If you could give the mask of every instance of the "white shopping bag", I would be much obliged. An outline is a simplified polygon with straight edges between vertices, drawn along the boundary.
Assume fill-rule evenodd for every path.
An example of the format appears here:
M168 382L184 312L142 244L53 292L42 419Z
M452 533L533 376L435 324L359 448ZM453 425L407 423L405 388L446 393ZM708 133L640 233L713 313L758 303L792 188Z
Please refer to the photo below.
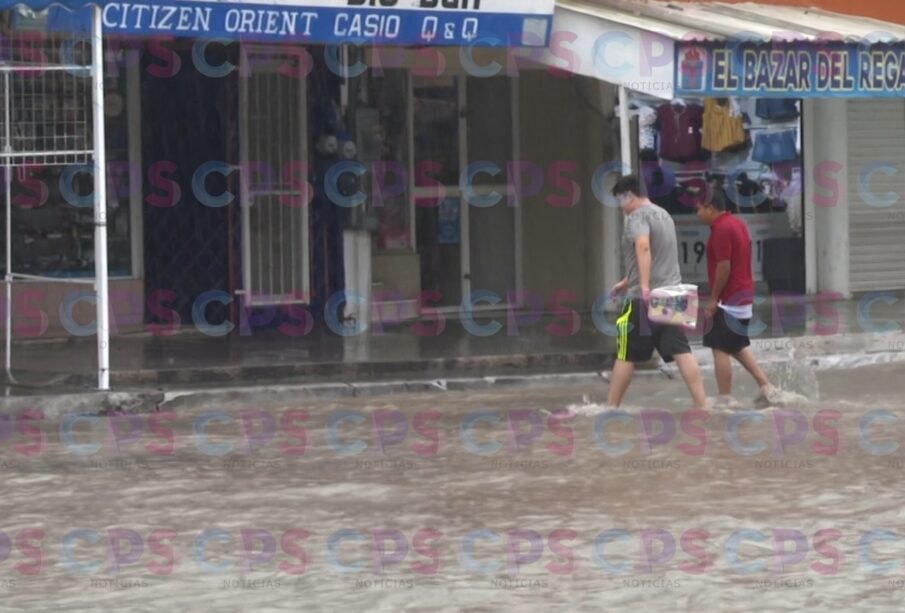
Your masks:
M648 307L648 319L652 322L662 324L679 326L694 329L697 323L699 299L697 286L692 284L680 284L651 290Z

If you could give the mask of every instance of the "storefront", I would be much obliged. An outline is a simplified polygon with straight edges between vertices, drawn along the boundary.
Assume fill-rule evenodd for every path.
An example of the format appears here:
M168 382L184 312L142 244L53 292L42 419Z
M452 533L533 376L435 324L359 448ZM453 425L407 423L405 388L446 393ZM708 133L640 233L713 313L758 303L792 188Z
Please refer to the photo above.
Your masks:
M457 53L431 55L434 61L418 64L429 56L401 49L389 49L370 52L369 64L382 66L352 81L350 91L362 162L370 169L363 190L373 195L368 208L373 220L374 231L371 242L375 305L371 316L384 322L416 318L424 302L438 308L458 309L465 298L477 290L490 291L504 298L518 289L518 257L519 207L514 206L508 173L514 159L518 131L518 81L505 75L484 78L469 74Z
M905 128L905 76L902 49L905 27L819 10L749 4L727 6L713 3L626 2L622 0L566 0L557 3L552 46L564 27L579 35L572 45L592 60L576 63L551 48L544 62L621 86L624 91L624 124L621 131L623 168L642 174L651 197L672 211L678 228L683 277L699 284L705 282L703 248L708 233L691 212L707 178L720 182L733 209L748 223L754 243L754 270L760 293L830 293L847 297L854 291L903 289L900 240L903 216L896 213L905 195L902 180L904 147L900 132ZM618 244L619 220L611 215L601 231L610 244ZM618 271L605 262L609 282L618 278ZM607 250L606 258L619 257Z
M386 197L376 200L377 231L371 241L375 306L371 314L382 323L415 319L426 312L497 311L521 312L522 321L538 322L545 314L572 318L561 326L571 328L605 291L600 263L603 246L599 231L605 209L595 184L596 175L613 157L611 102L616 90L586 77L548 69L540 60L544 51L458 48L444 50L440 57L431 50L384 50L368 62L382 67L352 87L359 106L357 113L383 142L384 157L371 166L379 169L368 189L378 188ZM518 335L520 325L511 319L500 334ZM401 89L409 92L408 98L388 94ZM405 122L391 120L395 117L407 117Z
M643 175L652 198L672 210L679 228L683 274L702 284L705 231L691 213L694 200L709 177L721 181L735 211L749 223L755 242L755 270L761 292L808 293L889 289L905 285L896 266L902 192L902 146L901 27L871 38L876 23L785 9L767 24L749 7L720 8L615 0L565 0L553 6L552 0L355 7L339 0L324 0L301 7L212 2L193 7L105 3L105 97L111 326L115 333L144 328L162 336L190 327L215 336L289 322L295 331L330 312L362 322L414 319L428 309L458 310L465 301L496 309L511 302L541 313L588 311L619 276L621 214L607 199L607 183L627 167ZM24 76L7 97L12 111L8 141L57 135L64 158L19 159L10 166L16 335L93 334L92 290L59 280L92 282L95 264L88 211L92 188L85 144L91 132L85 109L63 101L86 96L84 84L44 72ZM7 62L61 64L78 60L80 22L55 9L37 14L6 12ZM844 41L886 41L873 46L821 39L819 32L836 30ZM773 40L781 27L797 42Z
M739 216L747 223L752 239L753 273L759 295L777 292L805 293L804 265L801 129L799 102L792 99L719 98L683 96L668 102L637 96L629 96L636 107L639 145L635 165L639 169L649 196L673 215L679 238L679 261L684 281L704 286L707 282L705 249L709 231L695 216L695 207L706 195L708 189L718 189L724 196L729 211Z
M778 261L787 276L806 255L814 259L811 288L848 296L855 292L905 289L902 261L901 230L905 230L899 208L905 189L901 180L905 155L905 46L899 33L878 32L855 43L832 40L756 43L680 44L677 67L680 94L689 94L697 91L722 95L762 95L774 105L789 104L789 96L797 95L809 101L798 103L804 111L804 156L810 163L792 181L773 164L773 171L785 185L796 185L791 194L804 190L806 196L802 218L812 226L811 249L791 245ZM776 151L792 148L773 136ZM769 248L764 247L764 257L770 257Z
M372 55L418 48L478 49L547 46L553 0L454 2L369 6L342 0L316 2L267 4L224 2L126 4L102 2L107 171L111 326L114 333L142 329L166 335L189 326L215 336L246 328L250 318L308 328L306 311L317 320L366 303L372 289L369 265L399 277L394 258L414 272L403 280L414 284L409 301L425 288L439 290L451 304L469 288L455 287L446 264L449 258L502 261L486 282L502 290L515 287L515 219L513 210L497 206L507 219L488 219L462 205L461 176L471 156L497 160L503 169L513 157L514 128L465 111L493 104L495 113L512 116L511 82L504 78L473 84L462 69L423 74L403 66L381 70ZM90 92L86 79L62 78L90 28L90 10L72 13L56 7L39 12L9 7L4 13L5 63L36 67L5 88L11 139L72 138L78 154L55 159L20 156L6 166L11 188L11 276L15 320L10 328L21 337L94 333L93 251ZM379 180L401 173L399 190L373 189L374 164L390 168ZM492 223L507 229L508 241L492 241L481 235ZM348 249L347 239L365 234L368 250ZM506 191L506 177L496 177L485 186ZM488 244L511 254L485 253ZM58 282L84 279L88 287ZM347 302L342 292L365 297Z

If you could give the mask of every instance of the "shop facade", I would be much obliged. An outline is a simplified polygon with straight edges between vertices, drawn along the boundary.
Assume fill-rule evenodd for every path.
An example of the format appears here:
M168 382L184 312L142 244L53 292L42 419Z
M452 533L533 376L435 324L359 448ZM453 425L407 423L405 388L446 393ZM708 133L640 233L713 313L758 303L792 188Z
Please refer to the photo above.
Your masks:
M461 179L473 157L495 161L505 172L518 145L518 87L511 77L475 79L457 58L508 58L513 47L546 45L553 1L485 6L487 14L445 4L437 10L348 9L337 1L296 16L223 3L206 12L170 16L168 34L160 37L163 15L125 13L125 5L110 3L104 7L108 209L110 216L110 301L113 334L144 330L167 336L189 326L215 336L267 325L302 334L331 316L365 319L355 308L369 313L371 292L400 318L417 317L419 296L426 291L441 307L456 305L478 285L508 297L518 288L520 220L505 174L484 173L473 194ZM94 294L87 288L57 281L93 278L93 254L78 206L91 195L91 171L62 164L21 164L11 172L15 270L30 276L13 284L13 327L17 338L92 333ZM85 33L85 17L64 15L59 8L36 14L14 9L5 12L9 62L25 62ZM399 57L427 50L443 64L420 70ZM463 198L503 194L500 207L463 207ZM47 90L49 80L36 71L28 90ZM44 116L42 130L52 130L60 118ZM417 52L391 44L429 44ZM56 100L66 93L52 89L45 95Z
M251 37L237 37L226 13L186 17L186 25L210 28L151 37L143 30L121 32L111 11L106 35L105 91L111 328L114 334L145 330L164 337L189 328L210 336L251 335L265 327L290 335L367 329L422 319L430 336L431 313L510 309L524 322L547 314L557 335L573 330L621 275L619 245L622 216L607 190L621 171L641 173L650 196L673 213L680 236L680 259L685 279L703 285L705 232L692 210L708 180L716 180L753 233L759 294L809 294L901 289L901 268L895 264L905 217L895 214L902 198L903 91L890 79L862 77L862 52L873 75L893 74L904 33L894 30L876 46L822 42L799 21L786 24L802 40L777 44L771 35L780 26L739 19L731 26L680 16L668 7L640 17L613 0L508 5L510 21L478 38L470 28L483 23L473 9L450 21L453 39L418 43L435 12L356 39L284 40L279 31L290 23L267 14L245 27L263 29ZM90 288L58 282L91 278L94 264L82 205L91 194L91 180L71 164L31 164L12 171L15 267L35 278L14 283L15 338L93 334L94 305ZM35 54L47 17L7 15L9 57L25 62ZM746 54L802 58L775 83L779 71L745 62ZM352 11L334 7L303 23L352 26ZM867 40L876 25L845 18L846 40ZM378 7L361 12L363 29L369 15L395 15ZM761 38L733 38L741 23ZM512 334L520 326L488 312Z
M374 229L370 242L373 295L372 321L386 324L417 319L426 312L524 310L541 313L562 309L587 312L602 292L600 225L604 206L594 190L596 174L614 156L612 102L616 90L589 78L551 72L530 50L477 50L464 47L445 51L438 62L423 51L387 50L388 56L370 58L387 76L372 71L351 88L359 103L355 114L371 126L379 116L387 119L375 130L384 143L384 158L370 161L370 168L377 168L365 190L373 195ZM388 97L387 91L409 91L408 97ZM407 118L407 122L391 122L392 117Z
M758 92L774 104L786 103L792 95L802 96L796 104L802 113L803 124L799 139L805 161L792 192L804 194L801 227L812 237L805 248L797 245L792 260L804 261L809 293L824 292L849 298L854 293L905 290L901 259L905 254L898 239L903 228L900 202L905 195L903 131L905 127L905 44L902 39L905 31L897 27L897 32L875 31L854 42L831 39L789 42L737 42L733 44L681 45L677 56L685 62L690 54L701 63L701 75L694 75L685 64L676 66L683 82L680 93L703 89L715 94ZM785 257L787 270L793 267Z
M821 10L746 4L731 7L707 2L670 3L653 0L631 3L620 0L571 0L557 5L552 46L560 29L577 34L572 48L591 61L578 62L550 49L544 59L545 63L620 86L625 95L620 106L623 168L643 175L650 196L673 212L679 234L683 276L694 283L704 283L703 248L708 232L693 215L693 204L708 180L716 180L728 197L730 208L748 222L754 243L754 271L759 295L781 294L850 297L854 292L903 290L899 237L902 227L896 208L904 196L901 129L905 118L905 84L902 77L904 28L900 25ZM618 244L619 219L612 215L601 230L610 245ZM604 262L608 283L619 278L618 267ZM614 262L619 255L607 251L607 259Z

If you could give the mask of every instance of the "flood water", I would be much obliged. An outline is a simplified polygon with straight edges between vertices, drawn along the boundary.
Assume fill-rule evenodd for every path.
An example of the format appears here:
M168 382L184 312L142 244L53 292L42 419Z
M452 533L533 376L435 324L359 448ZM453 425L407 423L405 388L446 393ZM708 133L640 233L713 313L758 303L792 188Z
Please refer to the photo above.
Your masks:
M885 365L858 369L825 371L808 378L812 401L796 407L690 411L682 382L663 378L636 379L622 411L573 416L559 411L582 400L603 402L606 383L476 394L411 395L281 406L183 406L152 416L48 421L16 415L0 421L0 517L0 610L268 611L335 611L656 610L897 610L905 594L905 414L902 395L905 365ZM737 398L753 398L752 385L739 374Z

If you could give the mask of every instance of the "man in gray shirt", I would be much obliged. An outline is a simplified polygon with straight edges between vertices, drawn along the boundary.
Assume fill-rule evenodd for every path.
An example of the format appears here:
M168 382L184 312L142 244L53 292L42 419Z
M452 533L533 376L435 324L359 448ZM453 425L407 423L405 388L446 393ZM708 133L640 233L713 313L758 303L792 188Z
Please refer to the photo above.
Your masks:
M666 363L675 361L697 407L702 408L706 405L706 394L698 365L691 351L686 335L681 327L650 322L647 316L647 304L651 289L674 285L681 283L675 225L668 212L640 195L639 179L632 174L619 179L612 191L626 216L622 244L627 276L612 288L612 294L626 294L622 315L617 320L617 359L610 382L608 404L616 407L620 405L633 377L636 363L650 361L655 348Z

